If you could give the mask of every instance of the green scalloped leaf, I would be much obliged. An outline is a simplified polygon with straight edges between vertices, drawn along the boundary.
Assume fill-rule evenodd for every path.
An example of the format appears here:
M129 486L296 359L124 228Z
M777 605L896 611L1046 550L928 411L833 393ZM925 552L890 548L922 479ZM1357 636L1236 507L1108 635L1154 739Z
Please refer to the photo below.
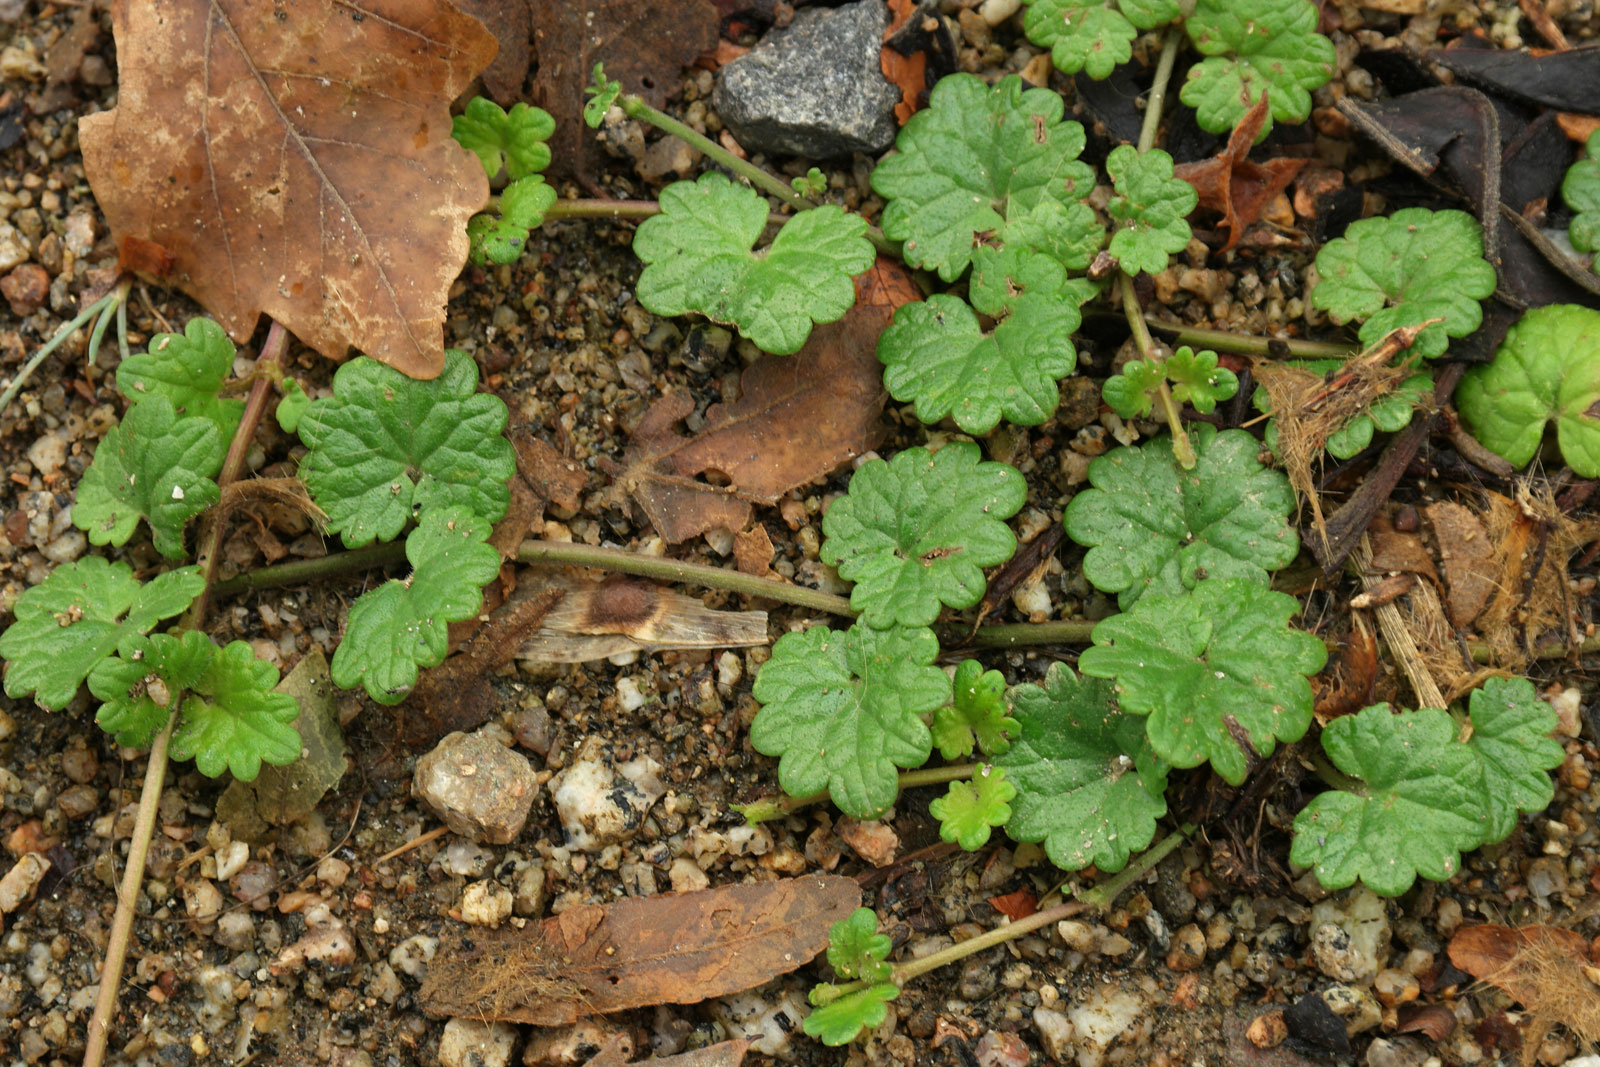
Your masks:
M1207 58L1191 67L1180 94L1182 102L1196 109L1199 126L1213 133L1224 133L1234 128L1266 92L1269 96L1269 115L1256 139L1259 143L1270 132L1273 121L1299 123L1309 116L1312 104L1310 91L1328 82L1335 72L1337 56L1332 42L1317 32L1318 8L1311 0L1198 0L1193 14L1185 20L1185 29L1197 49Z
M509 184L499 197L499 215L481 214L473 216L468 222L469 258L477 265L515 263L525 252L530 232L542 224L546 213L557 198L555 189L546 183L542 175L528 175Z
M920 767L931 754L932 738L922 717L950 701L950 678L934 665L939 645L931 630L924 628L875 629L859 622L844 633L818 628L782 636L756 678L752 693L762 706L750 727L750 745L765 755L780 757L779 783L790 796L809 796L826 790L840 810L859 819L877 818L893 804L898 794L898 768Z
M1470 368L1455 393L1457 408L1474 436L1486 447L1519 468L1529 463L1538 451L1547 424L1554 422L1561 454L1573 472L1584 478L1600 478L1600 312L1576 305L1551 305L1527 311L1507 334L1491 363Z
M1082 226L1085 215L1070 206L1093 190L1094 171L1078 159L1086 140L1081 124L1062 120L1064 105L1060 95L1045 89L1024 89L1020 77L1009 75L992 88L970 74L954 74L941 79L930 94L929 106L917 112L899 132L895 152L877 165L871 179L873 190L887 199L881 222L886 237L903 242L906 263L937 271L942 279L952 282L965 271L982 239L1044 205L1057 206L1074 227ZM1029 224L1036 232L1048 229L1037 222Z
M171 400L158 393L133 404L119 425L106 434L96 449L94 460L80 481L72 514L73 521L94 545L125 545L143 518L149 523L156 550L169 559L185 557L184 530L188 521L220 500L220 492L213 479L221 469L228 447L216 424L208 417L178 417Z
M1042 842L1050 862L1065 870L1079 870L1091 864L1108 874L1123 869L1132 853L1144 850L1154 838L1157 819L1164 815L1167 765L1154 755L1147 739L1144 719L1117 710L1109 681L1080 678L1063 664L1053 664L1041 685L1019 685L1010 692L1012 709L1022 732L1010 751L995 760L1018 790L1006 832L1018 842Z
M1240 746L1248 744L1256 756L1270 756L1277 741L1298 741L1311 722L1312 695L1308 677L1323 668L1328 651L1317 637L1290 628L1287 621L1301 609L1297 599L1246 580L1214 578L1175 598L1147 592L1129 611L1101 621L1093 631L1094 647L1083 651L1078 665L1084 674L1113 680L1122 710L1147 717L1147 734L1155 754L1176 767L1192 767L1208 761L1223 779L1236 786L1244 780L1252 758Z
M1031 42L1051 50L1051 61L1057 70L1069 75L1082 71L1095 79L1106 79L1117 66L1129 61L1132 56L1132 42L1139 32L1127 17L1101 0L1026 0L1027 9L1024 19L1024 31Z
M1333 720L1323 732L1321 744L1336 768L1364 782L1364 795L1332 789L1317 796L1295 817L1290 858L1297 865L1312 868L1320 884L1330 889L1344 888L1358 879L1380 895L1397 896L1410 888L1417 876L1446 881L1460 870L1460 854L1483 843L1483 779L1480 764L1470 748L1456 741L1456 722L1438 708L1394 714L1385 703Z
M147 748L172 714L171 701L196 684L210 665L216 648L204 633L188 630L180 635L157 634L127 639L118 655L100 661L88 676L89 691L102 703L95 721L123 747Z
M1581 252L1600 252L1600 129L1588 138L1585 152L1568 170L1564 177L1561 189L1564 202L1575 213L1569 224L1569 238L1574 248ZM1596 257L1591 267L1600 272L1600 257Z
M1519 812L1543 811L1553 800L1554 788L1549 772L1566 760L1563 746L1550 735L1559 727L1555 711L1541 698L1526 678L1490 678L1470 696L1471 748L1479 758L1482 774L1479 796L1484 799L1486 822L1483 833L1485 843L1498 842L1512 835Z
M1298 537L1288 519L1296 504L1286 476L1259 463L1257 441L1243 430L1219 431L1197 423L1190 434L1198 458L1194 469L1184 470L1173 456L1171 438L1163 435L1136 447L1117 448L1089 464L1090 487L1074 496L1063 517L1066 530L1075 541L1090 548L1083 562L1084 575L1100 590L1119 594L1119 604L1125 611L1148 591L1173 596L1205 579L1238 578L1266 585L1269 572L1287 566L1298 554Z
M343 689L360 685L381 705L401 702L416 684L419 668L441 664L448 650L448 624L473 617L482 606L482 588L498 576L501 562L499 552L487 543L491 522L460 506L425 510L417 527L406 538L406 556L414 571L406 580L393 579L359 597L350 607L345 633L330 664L333 681Z
M299 420L298 433L309 448L299 472L314 500L328 515L328 531L340 533L348 548L395 538L410 520L432 508L464 507L492 522L504 516L509 500L508 481L515 472L514 450L502 435L509 415L499 397L477 392L478 370L471 358L457 349L447 350L443 372L434 380L418 381L365 356L345 363L334 375L334 396L313 401Z
M877 933L878 919L872 908L860 907L844 920L837 921L829 927L827 959L839 977L846 980L864 979L870 982L886 981L893 968L885 962L892 948L892 940L888 935Z
M1172 382L1172 394L1176 402L1189 404L1199 413L1210 414L1218 402L1233 397L1238 390L1238 380L1232 371L1218 366L1218 354L1212 350L1203 350L1197 353L1188 346L1180 346L1165 362L1166 377Z
M1198 193L1190 183L1174 177L1173 161L1166 152L1156 149L1141 153L1129 145L1120 145L1113 149L1105 162L1116 191L1106 208L1114 223L1109 248L1127 274L1157 274L1166 268L1170 255L1184 250L1193 234L1186 218L1198 204Z
M513 181L544 170L549 165L551 154L547 141L554 134L555 125L550 113L525 103L515 103L509 113L493 101L480 96L469 100L462 113L452 118L452 137L462 146L477 155L489 178L494 178L504 165L508 178Z
M842 1046L855 1039L864 1030L870 1030L882 1025L887 1016L887 1003L895 999L900 991L898 986L886 982L869 986L829 1001L810 1014L803 1023L803 1032L830 1047Z
M263 763L282 766L295 762L301 755L301 737L293 725L299 714L299 705L291 695L274 691L280 676L273 664L257 658L250 644L236 640L215 651L204 673L194 682L184 700L169 751L174 760L194 759L197 769L210 778L219 776L225 769L240 781L254 781Z
M591 128L598 128L622 91L621 82L605 77L602 63L596 63L592 72L592 83L584 89L584 94L591 98L585 102L582 113L583 121Z
M124 642L151 629L158 621L182 613L207 584L196 566L178 568L141 585L127 564L88 556L76 562L57 566L44 582L23 592L13 608L14 622L0 634L0 656L8 662L3 682L6 695L17 699L33 692L37 704L58 711L71 701L80 683Z
M985 671L979 661L968 659L959 664L953 682L953 702L935 712L932 734L943 758L947 760L963 759L971 755L976 744L986 756L997 756L1007 751L1019 728L1017 721L1007 716L1005 701L1005 679L998 670Z
M636 255L647 265L637 283L638 300L655 314L672 316L695 311L717 322L731 324L766 352L789 355L801 349L815 323L836 322L855 302L854 276L869 269L876 255L866 236L867 221L832 204L804 211L790 218L762 253L751 251L769 222L766 198L716 172L708 172L695 181L674 182L660 193L662 213L641 222L632 244Z
M1351 224L1343 236L1325 244L1315 259L1319 279L1311 292L1311 305L1327 311L1334 322L1366 320L1358 333L1364 346L1372 347L1392 330L1437 318L1445 320L1422 331L1410 348L1427 359L1444 355L1451 337L1464 337L1476 330L1482 322L1481 301L1495 292L1496 270L1485 260L1481 226L1465 211L1406 208L1390 216L1363 219Z
M946 794L930 802L929 811L940 823L941 840L959 845L965 851L976 851L988 843L992 829L1005 825L1013 814L1009 803L1016 795L1016 788L1006 780L1004 770L986 763L977 769L971 781L953 781L949 783Z
M885 386L897 400L914 402L917 418L930 425L950 416L965 433L986 434L1003 418L1017 425L1040 425L1055 411L1059 397L1058 380L1073 372L1077 361L1071 337L1082 322L1074 291L1067 289L1061 264L1034 251L996 253L982 248L976 258L970 295L978 312L1001 319L990 333L985 333L975 311L957 296L938 294L897 308L893 323L878 337L877 356L885 366Z
M152 336L145 353L135 353L118 365L117 390L130 400L139 401L151 396L166 396L179 416L207 418L216 425L224 441L231 441L245 407L244 400L218 397L219 391L232 373L236 349L221 326L211 319L196 316L187 323L183 334L165 333Z
M833 502L823 521L822 562L837 567L841 577L855 583L850 602L868 626L929 626L937 619L941 604L959 610L977 605L986 587L983 568L1004 563L1016 550L1016 537L1003 520L1018 512L1026 498L1026 482L1016 469L1004 464L980 461L979 447L971 442L956 441L933 453L921 447L902 450L891 461L871 460L853 474L847 494Z

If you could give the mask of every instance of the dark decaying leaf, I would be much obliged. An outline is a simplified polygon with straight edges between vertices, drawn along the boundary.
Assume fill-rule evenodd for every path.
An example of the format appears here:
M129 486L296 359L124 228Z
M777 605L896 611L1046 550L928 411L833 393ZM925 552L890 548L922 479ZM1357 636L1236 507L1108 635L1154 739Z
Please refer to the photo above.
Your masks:
M585 86L591 84L594 64L603 62L607 76L620 82L624 92L636 94L657 108L679 90L683 68L717 45L720 21L716 9L704 0L536 0L531 8L537 66L532 99L555 118L556 131L551 140L553 175L587 174L584 154L589 148L588 128L581 119Z
M1563 1024L1587 1042L1600 1041L1600 998L1593 976L1598 960L1591 957L1589 940L1577 931L1545 924L1511 928L1493 923L1459 928L1452 937L1448 949L1450 962L1480 980L1486 981L1522 1004L1531 1015L1528 1044L1536 1049L1540 1042L1533 1035L1540 1035L1553 1024Z
M1497 588L1496 546L1491 543L1483 524L1469 509L1452 501L1439 501L1426 506L1425 512L1432 527L1447 590L1446 604L1451 624L1458 629L1466 629L1479 617Z
M457 7L479 19L496 40L499 48L492 63L483 71L482 80L486 94L506 108L521 99L532 57L532 37L530 0L453 0Z
M543 662L588 662L626 653L691 648L737 648L768 643L766 611L727 611L710 609L698 599L640 579L621 577L596 579L536 571L524 577L512 602L553 591L562 595L537 628L523 634L505 650L507 660L513 651L521 659Z
M1193 185L1199 195L1199 206L1222 214L1229 233L1222 251L1228 251L1237 244L1245 229L1257 221L1268 204L1283 191L1307 163L1307 159L1278 158L1259 163L1250 160L1247 155L1268 115L1268 95L1264 94L1230 134L1226 147L1216 156L1202 162L1180 164L1174 168L1175 176Z
M175 257L171 280L212 312L237 342L248 341L261 314L269 314L326 357L343 358L352 347L415 377L434 378L443 367L445 299L469 251L465 223L488 199L482 164L451 139L450 103L492 58L494 42L478 21L439 0L311 0L287 6L231 0L178 0L163 4L119 2L113 12L120 80L117 107L79 122L85 168L116 239L134 235L163 245Z
M660 1004L689 1004L751 988L802 966L827 947L830 925L848 917L860 904L860 888L853 879L829 875L723 887L682 894L623 899L606 906L582 904L524 929L458 930L446 935L419 995L424 1010L434 1014L550 1026L568 1024L586 1016Z
M1571 112L1600 115L1600 43L1568 50L1538 54L1524 50L1502 49L1481 38L1463 37L1457 47L1428 51L1427 58L1453 72L1458 79L1503 97Z
M880 413L885 396L875 345L891 314L884 308L856 306L838 322L817 327L804 348L792 357L765 357L744 372L739 400L707 408L703 428L691 438L676 428L695 408L694 397L685 389L667 393L651 406L635 431L616 482L633 496L663 539L674 544L719 527L740 531L750 520L752 502L772 505L785 493L874 448L883 436ZM717 486L701 477L712 471L730 483Z

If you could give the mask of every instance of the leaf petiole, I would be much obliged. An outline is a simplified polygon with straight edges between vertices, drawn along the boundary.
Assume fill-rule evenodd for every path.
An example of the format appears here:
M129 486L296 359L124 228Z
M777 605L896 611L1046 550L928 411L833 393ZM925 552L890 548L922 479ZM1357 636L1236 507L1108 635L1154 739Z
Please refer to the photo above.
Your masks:
M1164 361L1152 338L1134 290L1132 276L1125 272L1119 277L1125 315L1144 359L1158 364ZM1172 435L1174 457L1185 470L1193 469L1197 461L1197 456L1182 423L1168 383L1163 378L1158 387L1158 395L1167 424Z

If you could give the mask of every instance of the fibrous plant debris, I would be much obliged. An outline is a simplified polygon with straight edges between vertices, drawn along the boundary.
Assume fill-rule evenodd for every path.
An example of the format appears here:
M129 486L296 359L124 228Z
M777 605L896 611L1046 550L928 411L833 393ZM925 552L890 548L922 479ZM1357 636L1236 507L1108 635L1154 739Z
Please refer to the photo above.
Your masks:
M443 367L445 299L467 256L466 221L488 198L482 167L450 138L449 104L493 58L495 43L477 20L438 0L369 0L361 5L317 0L282 9L236 0L186 0L164 5L121 3L113 9L121 79L116 109L86 117L80 126L84 165L115 236L153 240L174 257L170 280L212 311L236 341L248 341L261 314L271 315L317 351L339 360L353 347L415 376L432 377Z
M1534 1015L1524 1039L1522 1061L1525 1066L1533 1062L1545 1034L1556 1024L1564 1025L1589 1044L1600 1043L1600 975L1586 939L1576 931L1553 926L1537 925L1514 928L1491 923L1461 928L1451 939L1448 950L1452 964L1500 989L1523 1004Z
M430 1013L549 1026L567 1024L586 1016L658 1004L691 1004L753 987L804 965L827 946L830 926L850 915L860 904L860 889L853 879L821 874L799 878L729 886L681 894L624 899L605 906L582 904L520 931L512 927L451 933L434 960L418 997Z

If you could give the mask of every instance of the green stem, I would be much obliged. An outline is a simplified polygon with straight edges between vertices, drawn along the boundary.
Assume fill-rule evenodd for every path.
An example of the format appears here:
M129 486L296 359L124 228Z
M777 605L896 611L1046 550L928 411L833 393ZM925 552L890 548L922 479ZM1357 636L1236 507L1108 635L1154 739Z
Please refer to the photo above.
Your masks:
M1168 27L1146 106L1137 147L1141 154L1151 149L1154 145L1177 53L1183 35L1174 27Z
M1134 289L1132 276L1124 272L1119 276L1124 312L1142 356L1146 361L1163 362L1150 333ZM1158 394L1163 414L1173 438L1173 452L1180 466L1189 471L1196 465L1197 457L1179 416L1179 411L1164 377L1159 385Z
M0 413L4 412L12 401L25 385L39 365L75 332L106 309L113 302L125 296L126 290L120 286L116 290L107 294L84 309L73 319L61 326L52 338L31 357L18 372L10 384L0 396Z
M982 648L1005 648L1056 644L1087 645L1090 641L1096 622L1083 620L1060 620L1040 623L997 624L980 627L969 639L954 634L949 641L941 641L948 647L957 647L963 643Z
M98 317L92 330L87 350L85 378L92 384L94 377L95 362L105 334L113 320L118 321L122 356L126 359L125 313L124 309L133 280L131 276L125 276L119 283L116 292L117 300L113 306L108 306Z
M1360 796L1367 796L1369 791L1366 785L1358 779L1344 773L1334 766L1319 746L1303 754L1318 777L1332 789Z
M1093 888L1076 894L1078 900L1099 911L1109 909L1120 894L1161 862L1194 833L1196 826L1185 824L1131 862L1118 874Z
M117 995L131 937L131 928L168 765L167 751L177 718L176 708L182 693L175 693L172 712L165 726L155 738L148 755L147 766L125 871L101 969L94 1011L88 1026L83 1067L97 1067L103 1060L117 1003Z
M520 545L517 559L523 563L596 567L671 582L683 582L727 590L749 596L762 597L840 616L853 617L855 613L845 598L806 588L708 565L647 556L620 549L572 543L529 540Z
M565 219L618 218L638 219L647 218L661 213L662 209L656 200L615 200L578 198L569 200L557 198L544 213L544 221ZM498 198L491 198L489 208L496 208Z
M405 559L405 547L402 540L333 554L319 558L302 560L265 567L242 573L214 585L213 592L219 596L226 596L258 589L311 584L324 579L401 562Z
M814 201L799 194L788 183L741 158L671 116L652 107L637 96L622 94L616 102L629 117L645 122L684 141L727 169L745 178L757 187L776 197L797 212L818 206ZM877 227L869 225L865 236L881 254L900 257L900 247L887 239Z
M1276 339L1234 334L1224 331L1178 325L1145 316L1147 327L1175 334L1175 343L1211 349L1215 351L1262 357L1278 357L1285 352L1293 359L1347 359L1359 354L1361 346L1296 339Z
M1074 899L996 928L940 951L895 967L890 980L902 986L910 980L943 966L1023 936L1079 914L1088 909L1088 905Z
M824 802L830 798L826 791L803 797L782 796L762 799L746 805L729 805L751 825L772 820L808 806ZM980 765L976 763L926 768L900 773L897 780L897 791L971 778Z

